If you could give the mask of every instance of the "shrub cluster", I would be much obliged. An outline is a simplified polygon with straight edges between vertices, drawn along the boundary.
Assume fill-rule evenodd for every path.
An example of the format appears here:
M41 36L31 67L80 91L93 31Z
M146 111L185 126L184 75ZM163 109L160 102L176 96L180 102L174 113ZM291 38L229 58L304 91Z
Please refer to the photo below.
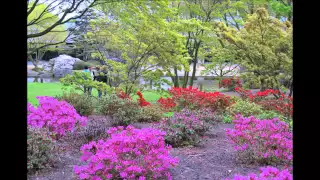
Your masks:
M233 121L235 125L234 129L226 129L226 135L234 145L235 150L236 150L246 157L253 158L248 160L257 161L268 164L274 162L284 163L289 164L292 162L292 152L293 148L292 141L292 133L288 125L277 118L272 119L268 120L259 120L252 116L247 118L240 115Z
M242 86L241 82L239 78L237 78L231 77L233 78L228 78L222 79L219 85L219 88L227 88L231 91L235 91L233 90L237 87L242 87Z
M73 92L69 92L71 93L63 93L63 95L61 96L55 97L60 100L64 100L73 106L80 115L84 116L88 116L92 114L94 112L95 108L95 103L93 98L87 95L81 95L77 93Z
M28 127L27 132L28 133L27 138L27 165L28 173L33 173L34 171L42 169L51 166L53 161L54 140L49 136L49 133L47 129L43 128L40 129L36 128Z
M136 93L139 97L137 100L140 106L143 107L151 105L151 103L147 102L144 98L141 92L139 91Z
M92 179L96 180L100 179L122 179L135 180L158 179L166 177L166 179L172 179L169 169L177 165L178 161L177 159L169 155L170 146L166 145L164 139L165 133L155 129L148 128L140 129L136 129L129 125L125 130L122 126L110 128L108 131L110 138L106 140L100 140L97 142L94 141L82 146L81 150L83 154L81 160L86 162L89 164L82 166L75 166L74 171L79 177L81 179Z
M256 104L246 100L238 100L228 108L228 112L230 112L232 116L233 115L241 114L242 116L247 117L254 115L260 114L264 111L262 111L262 107Z
M111 116L115 121L112 123L115 125L128 125L136 121L140 118L141 112L142 110L138 103L135 102L128 98L119 98L117 94L109 94L101 99L100 102L99 112L103 115Z
M160 103L161 108L165 111L167 112L171 111L175 106L176 108L176 104L172 98L166 98L160 97L157 102L159 105Z
M188 87L190 88L177 88L173 87L172 89L169 89L170 94L171 93L173 101L175 102L180 109L186 108L191 109L197 109L208 108L212 110L213 111L220 110L225 111L226 107L230 106L232 102L229 96L224 95L219 92L206 92L200 91L196 88Z
M225 179L228 180L265 180L269 179L276 180L292 180L293 178L293 176L288 169L280 170L275 167L263 167L265 168L260 168L260 174L256 174L252 173L248 174L248 176L236 175L231 179Z
M156 127L166 132L166 142L174 147L184 146L191 145L197 145L202 142L200 141L204 135L210 128L210 124L213 120L213 113L209 113L209 111L206 113L198 113L191 111L187 109L184 109L180 112L175 112L173 117L165 118L160 121L160 123L156 124ZM211 122L208 120L212 120Z
M87 118L79 115L73 107L73 106L65 101L60 101L52 97L44 96L38 96L37 98L39 102L39 106L37 108L30 104L28 104L28 111L27 122L30 127L39 128L48 128L50 132L54 132L55 138L59 138L67 133L72 132L81 126L85 126L86 124Z
M264 91L260 92L258 92L254 95L250 90L245 90L239 87L235 88L235 89L240 95L242 99L246 99L262 106L264 110L274 110L287 117L291 117L292 119L293 111L293 101L292 97L286 96L285 94L281 93L277 90L268 89Z
M159 105L150 105L142 108L142 111L140 115L139 121L142 122L159 122L163 116L163 112L164 113Z
M291 117L287 117L282 115L281 114L276 112L277 111L268 110L264 110L262 113L257 115L256 117L259 119L268 119L279 118L280 120L285 122L289 124L290 128L292 128L292 123L293 121Z

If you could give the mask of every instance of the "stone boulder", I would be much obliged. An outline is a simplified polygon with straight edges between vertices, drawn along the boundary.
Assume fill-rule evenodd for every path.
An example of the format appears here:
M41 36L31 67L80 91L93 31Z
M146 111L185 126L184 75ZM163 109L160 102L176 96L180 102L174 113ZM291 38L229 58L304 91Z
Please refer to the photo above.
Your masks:
M74 63L78 61L82 61L80 59L76 58L66 55L61 55L55 58L51 59L50 59L48 63L43 65L44 71L51 72L53 73L54 77L63 77L67 74L71 74L72 72Z

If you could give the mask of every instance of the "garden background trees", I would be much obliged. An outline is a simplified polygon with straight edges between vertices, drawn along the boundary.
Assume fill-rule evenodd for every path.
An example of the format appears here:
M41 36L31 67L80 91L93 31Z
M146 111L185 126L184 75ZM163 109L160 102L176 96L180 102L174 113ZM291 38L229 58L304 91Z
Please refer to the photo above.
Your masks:
M244 27L239 31L228 27L223 23L219 23L218 29L220 30L220 36L222 37L223 41L231 45L236 51L236 56L240 59L240 63L246 68L246 72L242 76L249 81L246 82L253 82L255 81L260 83L260 89L263 90L267 88L280 90L280 78L285 76L285 78L291 78L292 70L292 25L288 22L282 22L278 19L271 17L265 9L259 8L254 15L249 15Z
M173 15L173 11L168 7L169 1L154 2L138 1L131 1L115 4L112 8L106 7L100 8L105 12L105 17L92 22L93 33L88 33L89 38L95 41L100 41L100 45L102 44L104 48L97 48L97 52L103 57L104 55L100 49L107 49L113 51L121 51L121 58L125 63L107 61L110 72L115 71L122 72L115 77L120 77L122 81L121 86L123 86L125 93L129 94L133 92L136 84L142 76L144 80L163 81L159 78L166 73L170 72L171 68L186 65L185 57L183 55L184 47L183 40L183 36L177 33L170 28L170 23L165 20Z
M268 87L278 89L280 88L279 79L283 78L292 81L292 46L291 33L292 29L290 23L282 23L283 17L292 21L292 8L291 1L267 0L237 0L233 1L227 0L222 1L214 0L147 1L137 0L130 1L94 0L89 1L83 0L53 0L44 4L38 0L29 1L28 16L28 42L46 42L38 47L31 47L34 43L30 43L29 53L32 54L31 50L64 42L66 38L67 29L62 27L65 22L74 22L76 26L67 30L73 33L79 55L85 60L96 58L104 61L110 73L117 71L125 74L122 83L128 85L126 93L130 93L140 77L160 82L160 76L166 75L170 76L175 87L183 87L192 86L197 72L198 61L206 59L212 63L206 65L206 72L213 73L221 78L240 66L248 71L243 77L253 82L258 82L263 90ZM118 62L108 62L110 55L120 58ZM183 72L183 81L179 80L178 71ZM59 32L59 39L56 35L52 41L46 40L40 40L51 38ZM40 59L41 53L38 53L36 59ZM266 8L262 13L261 8ZM96 13L102 14L95 17ZM115 75L118 79L122 76Z
M55 27L52 31L41 36L30 38L27 39L28 45L28 51L27 53L29 58L37 70L39 61L41 60L44 54L47 50L52 49L52 46L55 45L59 44L67 38L67 34L66 29L64 25L60 25ZM39 5L35 7L29 15L28 15L27 23L32 25L28 26L28 34L37 34L37 33L42 31L47 28L48 24L57 21L58 17L50 13L42 14L41 13L47 8L49 8L44 4L39 4ZM34 19L39 19L37 23L31 23L36 20Z

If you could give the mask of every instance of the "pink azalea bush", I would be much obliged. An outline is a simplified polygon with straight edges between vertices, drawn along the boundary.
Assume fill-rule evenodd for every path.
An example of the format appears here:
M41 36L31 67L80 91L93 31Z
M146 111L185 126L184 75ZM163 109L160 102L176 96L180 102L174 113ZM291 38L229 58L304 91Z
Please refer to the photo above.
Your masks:
M72 132L79 126L85 126L86 124L87 118L79 115L74 108L74 107L65 101L60 101L52 97L44 96L36 97L39 101L39 106L35 108L32 104L28 104L28 113L27 120L28 126L35 128L48 128L50 132L55 134L60 137L64 135L68 132Z
M256 175L258 174L251 173L247 175L249 176L236 175L231 179L225 179L228 180L292 180L293 178L293 176L288 169L280 170L274 167L267 167L263 168L260 168L260 174Z
M202 111L192 111L184 108L181 112L175 112L173 117L164 118L157 124L154 126L166 132L166 136L165 138L166 142L174 147L178 147L190 145L197 145L201 143L203 138L205 134L211 127L211 125L215 125L214 116L212 111L205 109Z
M227 136L235 146L235 148L238 152L246 154L246 156L256 160L262 161L264 163L269 163L277 161L285 162L288 166L292 161L292 150L293 152L292 132L289 127L287 123L283 122L277 118L272 119L268 120L261 120L257 119L253 116L246 118L238 114L233 122L235 125L234 129L226 129L226 134Z
M88 144L83 145L81 148L83 155L80 160L87 162L89 164L82 166L75 166L74 170L77 176L81 179L91 180L114 179L140 180L165 178L168 179L172 179L172 178L168 169L175 166L179 163L177 159L169 155L169 150L171 150L171 146L166 145L164 140L165 132L150 128L136 129L129 125L126 129L122 126L110 128L107 132L110 138L106 140L93 141Z

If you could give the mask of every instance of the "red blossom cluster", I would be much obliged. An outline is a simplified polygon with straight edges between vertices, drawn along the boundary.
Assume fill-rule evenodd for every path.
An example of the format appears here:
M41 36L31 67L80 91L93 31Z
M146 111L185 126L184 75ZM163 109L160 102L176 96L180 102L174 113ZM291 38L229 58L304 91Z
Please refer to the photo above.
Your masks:
M242 87L242 86L241 82L239 78L235 78L234 77L230 78L226 78L221 81L221 83L219 83L219 88L224 87L222 88L227 88L233 90L237 87Z
M140 97L137 99L140 106L142 107L151 105L151 103L147 102L143 97L142 93L141 93L139 90L136 94Z
M221 92L204 92L190 86L191 87L185 88L178 88L174 87L171 89L169 89L170 94L171 93L173 101L181 108L183 108L187 107L190 109L209 108L214 111L215 110L222 110L231 105L231 101L230 97L220 93Z
M162 108L166 110L169 110L177 106L176 105L176 104L172 98L164 98L160 97L157 102L158 103L159 103Z
M254 94L249 90L245 90L240 87L235 88L235 89L240 95L242 99L246 99L250 100L250 101L260 105L266 110L273 110L278 112L286 116L291 116L292 118L293 112L293 101L292 97L287 96L283 93L277 90L268 89L264 91L260 91L255 94ZM267 97L271 95L275 95L270 97Z
M130 99L131 101L131 97L125 93L121 90L118 89L116 93L119 98L124 99Z

